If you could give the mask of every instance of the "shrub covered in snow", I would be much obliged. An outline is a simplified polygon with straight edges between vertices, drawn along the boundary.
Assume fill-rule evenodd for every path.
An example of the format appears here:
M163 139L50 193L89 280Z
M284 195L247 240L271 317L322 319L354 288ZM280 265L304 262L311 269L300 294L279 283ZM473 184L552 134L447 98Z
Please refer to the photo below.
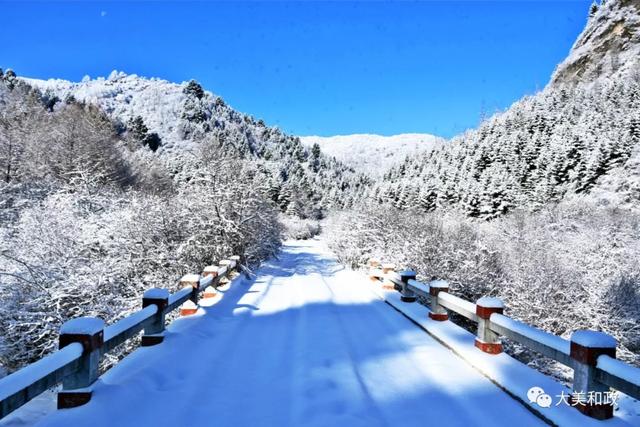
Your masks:
M507 315L566 338L576 329L599 329L616 337L620 344L620 358L640 364L640 332L637 326L640 322L640 266L637 261L640 253L640 215L632 211L602 208L585 201L574 201L546 208L536 213L516 212L491 222L476 221L460 214L441 214L404 211L371 205L359 213L347 212L331 216L325 226L325 235L334 251L345 262L355 267L363 266L370 257L417 270L421 279L441 278L449 280L453 292L473 301L485 295L497 296L505 301Z
M280 220L284 228L284 237L288 239L300 239L305 240L313 237L317 235L321 232L321 228L320 224L317 220L305 219L283 215L281 215Z
M215 186L207 182L182 188L172 195L157 195L111 189L92 194L80 188L65 188L49 194L45 199L22 210L15 225L2 241L0 260L0 326L3 338L0 350L0 363L12 369L37 358L56 348L58 328L65 320L82 315L100 317L111 322L139 308L142 294L148 287L166 287L174 291L175 284L183 274L201 271L204 266L233 254L241 254L243 263L254 264L274 253L279 248L280 232L276 211L250 181L219 181Z

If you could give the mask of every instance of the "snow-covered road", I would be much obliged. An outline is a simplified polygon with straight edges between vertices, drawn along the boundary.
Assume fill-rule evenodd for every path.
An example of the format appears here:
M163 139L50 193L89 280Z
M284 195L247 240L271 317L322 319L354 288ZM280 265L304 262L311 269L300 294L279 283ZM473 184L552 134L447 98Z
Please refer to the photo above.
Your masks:
M376 296L363 275L343 269L318 241L296 241L285 244L280 259L264 264L254 282L238 278L217 304L201 309L201 314L173 322L164 344L137 350L100 379L91 402L83 407L55 412L39 422L43 426L279 426L490 426L543 425L541 421L462 360Z

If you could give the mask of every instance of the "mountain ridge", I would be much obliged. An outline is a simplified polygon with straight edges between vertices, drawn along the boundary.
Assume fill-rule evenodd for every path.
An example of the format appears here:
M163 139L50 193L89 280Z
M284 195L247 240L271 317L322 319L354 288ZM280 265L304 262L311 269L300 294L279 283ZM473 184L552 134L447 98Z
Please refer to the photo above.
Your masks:
M380 177L389 169L403 161L406 156L413 156L431 149L436 145L445 141L444 138L429 134L415 133L404 133L388 136L373 134L357 134L337 135L328 137L316 136L301 136L300 140L304 145L311 146L316 142L324 153L335 158L343 163L353 167L356 171L364 173L374 177Z
M557 68L544 90L516 101L510 108L487 119L478 128L452 138L449 143L414 158L409 158L391 170L372 190L369 198L401 208L410 208L416 205L427 211L444 208L458 210L469 216L490 219L517 209L537 209L549 203L556 203L568 198L588 198L596 205L637 209L640 199L640 68L636 52L640 52L640 0L619 0L608 2L593 13L568 56ZM611 66L612 56L620 60L616 66ZM617 37L621 38L619 43L607 42ZM602 52L602 46L616 46Z

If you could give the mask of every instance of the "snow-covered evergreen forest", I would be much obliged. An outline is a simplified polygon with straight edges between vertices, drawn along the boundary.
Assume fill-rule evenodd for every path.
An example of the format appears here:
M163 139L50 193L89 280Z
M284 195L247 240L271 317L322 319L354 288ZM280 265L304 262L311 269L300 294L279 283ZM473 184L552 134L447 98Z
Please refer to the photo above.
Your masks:
M617 204L634 203L640 194L640 181L634 168L639 159L638 144L640 140L640 69L626 75L585 84L561 84L552 86L537 95L524 98L504 113L493 116L478 128L444 143L421 156L410 157L387 173L382 182L374 187L370 196L380 203L390 204L399 209L418 207L427 212L437 209L457 209L469 216L490 219L521 207L535 209L560 200L568 196L611 190L619 200L608 202ZM620 180L604 179L607 175L622 176Z
M98 316L110 322L138 308L143 290L161 284L170 288L179 277L231 254L239 254L247 273L265 259L276 254L283 237L308 238L320 232L342 262L359 269L371 256L416 269L420 277L449 279L455 292L471 299L490 294L504 299L511 316L565 337L578 328L601 329L620 340L620 358L640 364L640 81L639 47L640 5L637 0L612 0L592 10L584 32L545 90L526 97L463 134L407 158L380 175L365 175L323 152L318 144L304 146L300 139L235 110L195 81L178 84L114 72L108 77L76 82L21 78L9 69L0 74L0 365L13 370L56 348L57 330L65 320L81 315ZM517 346L510 351L527 361L531 355ZM531 362L556 372L553 365L538 359Z
M592 5L588 22L565 61L559 65L550 83L543 91L516 102L506 112L501 112L486 120L476 129L468 131L419 156L412 156L386 174L383 180L372 188L370 197L383 204L390 204L399 209L418 207L427 212L437 209L456 210L468 216L490 219L520 208L537 209L575 195L596 195L600 204L636 208L640 193L640 146L640 43L637 32L640 27L640 3L636 0L618 0Z

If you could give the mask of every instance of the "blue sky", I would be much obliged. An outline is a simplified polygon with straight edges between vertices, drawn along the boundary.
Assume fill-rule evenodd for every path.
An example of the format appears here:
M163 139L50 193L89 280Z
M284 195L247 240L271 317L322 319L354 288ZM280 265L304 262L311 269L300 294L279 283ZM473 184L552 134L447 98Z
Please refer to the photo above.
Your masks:
M449 137L478 124L480 117L503 109L519 98L544 87L557 63L563 59L584 26L591 1L513 1L333 2L137 2L0 2L0 23L4 39L0 45L0 68L12 68L20 75L42 78L56 77L79 81L84 75L107 76L112 69L179 82L194 78L236 108L297 135L328 135L358 133L392 134L421 131Z

